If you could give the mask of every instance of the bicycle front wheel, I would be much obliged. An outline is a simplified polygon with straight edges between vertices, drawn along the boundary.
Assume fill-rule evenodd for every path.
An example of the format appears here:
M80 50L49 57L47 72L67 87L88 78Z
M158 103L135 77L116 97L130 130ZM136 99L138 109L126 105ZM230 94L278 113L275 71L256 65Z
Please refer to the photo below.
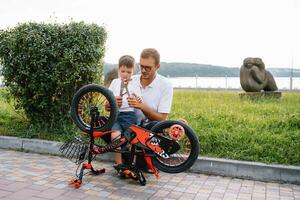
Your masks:
M91 108L96 107L99 112L99 116L94 124L94 131L106 131L111 129L117 118L118 111L118 107L114 96L112 92L108 89L103 86L95 84L91 84L84 86L77 91L74 96L72 100L71 107L71 116L74 122L81 131L88 132L90 129L90 123L91 119L90 112ZM109 104L110 108L109 111L104 104Z

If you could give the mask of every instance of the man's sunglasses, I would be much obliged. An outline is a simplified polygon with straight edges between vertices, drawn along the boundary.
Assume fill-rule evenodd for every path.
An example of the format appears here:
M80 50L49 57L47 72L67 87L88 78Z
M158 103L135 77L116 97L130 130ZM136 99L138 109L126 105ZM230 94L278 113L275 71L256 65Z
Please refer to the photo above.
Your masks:
M139 64L140 68L141 72L143 68L146 72L150 72L154 67L150 66L145 66L140 64L140 66Z

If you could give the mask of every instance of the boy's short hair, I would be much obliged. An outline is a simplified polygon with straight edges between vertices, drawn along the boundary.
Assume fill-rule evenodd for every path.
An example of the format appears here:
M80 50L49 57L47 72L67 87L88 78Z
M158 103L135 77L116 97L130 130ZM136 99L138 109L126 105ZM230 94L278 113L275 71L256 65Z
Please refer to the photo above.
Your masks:
M124 66L128 68L134 68L135 64L135 60L132 56L128 55L126 55L122 56L119 60L119 62L118 67L121 68L119 67Z
M152 48L147 48L143 50L140 57L144 59L146 59L150 57L154 59L155 61L155 63L156 65L160 63L160 55L156 49Z

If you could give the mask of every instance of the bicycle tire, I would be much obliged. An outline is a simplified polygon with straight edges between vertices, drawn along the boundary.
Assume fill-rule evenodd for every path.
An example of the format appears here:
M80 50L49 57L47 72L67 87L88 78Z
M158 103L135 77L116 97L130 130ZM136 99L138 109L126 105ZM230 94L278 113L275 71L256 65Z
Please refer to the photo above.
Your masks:
M83 105L80 105L81 101L88 99L90 95L93 99L93 95L98 93L98 94L103 96L105 100L101 99L103 104L107 100L110 106L110 111L108 111L104 110L105 105L98 105L99 109L99 114L100 112L99 118L104 117L105 121L100 127L100 125L93 128L95 132L96 131L106 131L111 129L117 118L118 112L118 107L114 96L112 92L107 88L103 86L95 84L88 84L79 89L75 94L72 100L71 107L71 116L73 120L76 125L81 131L88 132L90 129L90 121L87 121L89 116L86 116L87 120L84 120L82 116L84 114L80 113L84 109L79 107ZM103 117L101 112L106 113L107 111L107 116ZM85 112L89 112L88 108Z
M161 162L160 160L161 158L157 155L155 155L152 159L153 164L160 170L167 173L178 173L183 172L187 170L194 164L198 157L200 146L198 138L191 127L190 128L187 124L177 121L171 120L167 120L165 121L159 122L154 126L150 129L153 134L160 134L164 131L163 130L168 128L175 124L181 125L184 128L186 137L190 143L191 147L191 151L187 159L182 163L176 166L171 166Z

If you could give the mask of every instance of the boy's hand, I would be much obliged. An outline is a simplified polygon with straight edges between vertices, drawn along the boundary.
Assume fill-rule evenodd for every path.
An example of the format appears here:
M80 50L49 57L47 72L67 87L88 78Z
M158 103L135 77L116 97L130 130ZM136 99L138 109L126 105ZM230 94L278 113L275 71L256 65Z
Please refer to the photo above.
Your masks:
M110 111L111 109L111 108L109 103L106 99L104 105L106 111Z
M117 103L118 107L120 108L122 105L122 97L120 96L115 96Z
M119 108L122 106L122 97L120 96L115 96L117 104ZM111 108L109 102L106 100L104 104L105 108L105 110L110 111L111 111Z

